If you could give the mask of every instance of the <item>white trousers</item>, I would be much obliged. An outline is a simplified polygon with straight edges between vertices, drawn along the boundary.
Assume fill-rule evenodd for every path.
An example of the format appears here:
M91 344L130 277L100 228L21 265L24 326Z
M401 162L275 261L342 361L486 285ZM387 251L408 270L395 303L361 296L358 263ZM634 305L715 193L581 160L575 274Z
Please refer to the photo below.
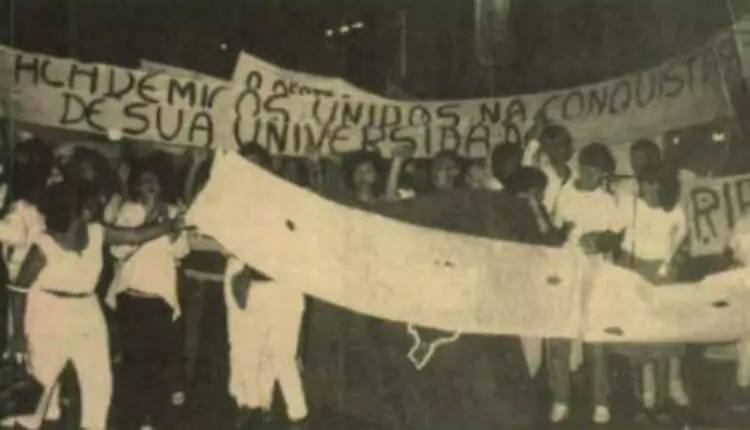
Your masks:
M95 296L87 298L60 298L41 291L31 291L28 296L26 315L26 329L29 347L29 358L32 371L46 389L36 413L36 417L40 422L45 413L58 384L58 380L67 363L71 362L78 374L81 396L81 426L87 430L105 430L112 394L112 372L110 363L108 333L105 319L99 304Z
M304 419L308 413L297 359L300 329L304 312L304 297L302 293L273 282L256 282L251 286L245 310L239 308L232 292L230 278L242 268L241 262L230 261L225 282L225 297L227 309L229 341L230 345L230 392L239 406L270 410L274 386L277 381L286 404L288 418L294 421Z

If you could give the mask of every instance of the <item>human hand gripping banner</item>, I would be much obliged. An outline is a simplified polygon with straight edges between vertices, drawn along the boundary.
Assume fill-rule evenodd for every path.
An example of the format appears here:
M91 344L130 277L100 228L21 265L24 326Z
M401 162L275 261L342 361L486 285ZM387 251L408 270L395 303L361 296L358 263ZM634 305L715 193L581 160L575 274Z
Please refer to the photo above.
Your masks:
M735 340L746 336L750 330L750 269L741 269L714 275L698 283L656 288L635 273L604 263L598 265L585 295L578 272L582 265L572 250L489 239L431 229L343 206L282 180L231 153L217 156L211 178L188 213L188 220L246 262L310 296L365 315L449 332L535 337L578 338L599 342L707 342Z

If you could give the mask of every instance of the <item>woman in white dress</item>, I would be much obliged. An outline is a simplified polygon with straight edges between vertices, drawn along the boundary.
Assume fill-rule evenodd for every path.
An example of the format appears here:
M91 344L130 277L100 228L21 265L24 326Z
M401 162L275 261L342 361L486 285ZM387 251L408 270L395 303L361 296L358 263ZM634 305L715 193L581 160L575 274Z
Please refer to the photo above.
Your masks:
M135 244L181 230L181 220L171 219L139 229L125 229L105 227L85 217L84 205L94 196L80 185L63 182L52 186L46 192L39 207L46 220L47 232L39 237L30 251L19 274L18 286L29 286L28 299L19 301L13 311L15 335L25 337L15 341L14 345L26 345L32 372L45 388L44 393L35 414L17 418L15 423L26 429L39 429L62 369L70 362L75 367L81 390L81 428L88 430L103 430L107 428L107 419L112 393L112 371L110 366L108 333L102 310L95 294L96 285L102 269L103 244Z

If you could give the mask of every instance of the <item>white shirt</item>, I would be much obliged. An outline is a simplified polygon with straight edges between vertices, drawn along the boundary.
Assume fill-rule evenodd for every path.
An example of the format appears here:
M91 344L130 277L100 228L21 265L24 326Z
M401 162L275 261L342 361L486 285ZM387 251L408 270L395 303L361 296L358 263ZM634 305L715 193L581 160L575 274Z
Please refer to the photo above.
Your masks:
M41 235L35 242L44 255L46 262L30 289L44 289L79 294L94 294L102 269L102 256L104 237L104 230L102 226L97 224L89 224L88 229L88 245L80 253L62 248L53 238L46 234Z
M545 153L541 151L541 144L536 140L531 140L527 146L522 157L522 165L536 168L542 171L547 178L547 186L544 193L543 201L548 213L552 214L556 211L556 207L559 196L563 186L570 183L575 180L577 176L577 172L574 168L570 168L570 176L564 184L563 179L558 175Z
M576 188L573 181L569 181L560 191L555 206L555 210L553 214L553 219L556 226L561 227L566 223L571 223L573 227L569 234L568 242L577 245L581 236L589 232L613 231L620 231L620 219L615 197L600 188L592 191L581 191Z
M629 198L623 198L620 202L619 207L622 225L625 229L625 234L622 246L623 250L641 259L663 261L671 258L674 250L678 244L684 237L687 230L687 222L682 207L678 206L669 211L649 206L643 199L631 195Z
M4 258L8 266L10 280L15 280L22 264L31 246L46 230L46 226L44 218L40 213L35 206L23 200L19 200L13 204L10 211L0 223L0 241L9 246L5 251Z
M120 260L121 264L119 275L110 294L115 295L130 289L146 294L160 297L173 309L175 318L181 313L177 296L177 261L185 256L190 251L186 234L182 233L174 243L168 236L162 236L137 246L127 245L112 246L112 254ZM116 226L125 227L138 227L143 225L147 214L144 206L138 203L128 202L123 205L117 218ZM169 215L174 216L178 210L174 207L169 207Z

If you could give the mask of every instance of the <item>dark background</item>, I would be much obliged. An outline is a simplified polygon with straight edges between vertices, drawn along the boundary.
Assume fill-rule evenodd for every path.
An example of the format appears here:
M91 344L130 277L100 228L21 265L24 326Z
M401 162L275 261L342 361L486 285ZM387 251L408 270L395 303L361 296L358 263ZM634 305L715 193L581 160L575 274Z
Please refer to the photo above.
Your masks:
M493 75L475 59L472 0L0 0L0 41L30 51L137 68L140 57L228 77L238 52L243 49L280 65L321 74L338 75L372 91L384 93L388 76L393 74L398 56L398 12L407 10L409 73L406 80L398 83L408 95L426 98L455 98L532 92L577 85L620 75L652 66L704 43L710 35L731 24L732 14L739 15L748 9L745 0L513 0L510 13L512 43L508 49L506 66L494 69L494 83L481 77ZM325 36L326 29L355 21L365 21L365 29L333 38Z

